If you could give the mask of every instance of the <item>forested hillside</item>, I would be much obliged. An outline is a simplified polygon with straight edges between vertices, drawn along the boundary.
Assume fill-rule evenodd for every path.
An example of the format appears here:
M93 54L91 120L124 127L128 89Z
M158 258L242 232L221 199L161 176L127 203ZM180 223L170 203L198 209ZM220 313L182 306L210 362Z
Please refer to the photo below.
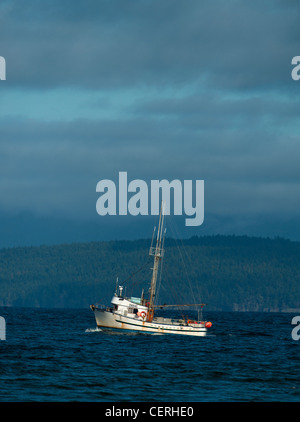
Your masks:
M300 310L300 243L282 239L269 239L229 236L208 236L181 240L166 239L161 281L158 280L159 303L192 303L200 301L207 304L208 310L275 311ZM87 307L92 303L100 302L108 304L115 289L116 278L125 286L127 295L139 296L143 287L147 293L151 277L152 258L148 256L150 240L93 242L50 246L12 248L0 250L0 306Z

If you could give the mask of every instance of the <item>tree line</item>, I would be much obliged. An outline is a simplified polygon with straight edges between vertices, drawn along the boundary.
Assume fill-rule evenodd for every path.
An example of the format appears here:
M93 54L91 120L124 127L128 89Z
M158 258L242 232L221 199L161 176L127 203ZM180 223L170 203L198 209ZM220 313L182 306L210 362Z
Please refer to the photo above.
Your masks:
M242 236L204 236L181 240L166 238L165 243L165 256L161 266L162 270L157 282L157 300L159 304L170 303L206 303L209 310L251 311L277 311L300 310L300 243L278 238L273 239ZM0 249L0 306L53 307L84 308L95 302L108 304L114 292L117 278L120 285L124 285L124 290L128 296L140 296L142 288L147 294L151 278L152 258L149 254L150 239L141 240L76 243L48 246L6 248Z

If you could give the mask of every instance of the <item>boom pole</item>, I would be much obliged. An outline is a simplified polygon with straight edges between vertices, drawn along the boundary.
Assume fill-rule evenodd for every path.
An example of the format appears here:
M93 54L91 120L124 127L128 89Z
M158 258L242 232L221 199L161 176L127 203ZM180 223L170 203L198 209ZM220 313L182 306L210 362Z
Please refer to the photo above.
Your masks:
M160 213L158 230L157 235L156 247L150 247L149 255L154 257L154 262L151 282L150 289L150 298L149 302L148 321L152 321L154 313L154 304L156 288L157 277L158 273L159 261L162 259L164 252L162 245L163 235L163 230L165 207L165 201L162 202Z

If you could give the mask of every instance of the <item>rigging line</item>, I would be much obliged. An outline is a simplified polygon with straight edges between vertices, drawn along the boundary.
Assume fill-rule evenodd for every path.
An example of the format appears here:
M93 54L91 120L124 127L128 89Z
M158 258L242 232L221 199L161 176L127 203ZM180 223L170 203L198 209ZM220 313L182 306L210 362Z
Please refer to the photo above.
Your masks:
M123 285L124 284L130 279L136 275L138 273L143 270L146 266L147 265L149 265L149 256L147 260L147 261L136 271L133 273L123 281Z
M196 298L195 296L196 286L198 291L198 295L200 298L199 292L199 288L198 284L196 285L195 286L195 281L192 285L191 280L188 274L187 268L185 263L188 262L190 263L191 262L191 258L187 251L185 246L182 240L181 241L181 245L180 252L185 266L185 270L187 275L187 277L191 291L195 304L196 302ZM185 260L183 256L183 255L185 255Z
M172 295L173 301L174 299L176 303L180 303L182 300L182 298L178 289L174 288L174 287L171 282L171 284L170 285L170 280L168 277L169 274L166 274L166 276L164 279L166 283L167 280L168 284L168 288L165 287L163 283L161 286L162 290L163 290L168 293L168 297L170 296L170 292ZM181 315L183 320L185 320L187 319L183 312L184 312L184 307L178 306L179 307L179 311L181 311Z
M164 283L161 284L160 289L165 293L167 293L169 301L170 299L170 295L171 295L173 300L177 303L179 303L182 301L182 297L179 295L179 291L173 285L170 280L169 273L165 273L164 276Z
M183 266L185 271L187 280L189 285L190 291L193 297L194 302L196 303L196 300L194 292L194 288L193 288L189 277L188 274L184 258L182 252L182 250L184 251L186 256L187 260L189 260L189 257L184 246L182 239L180 240L181 242L181 247L179 247L178 243L176 238L175 237L175 242L182 261L183 262ZM168 218L171 222L171 228L178 239L179 240L178 232L176 227L175 223L172 218Z
M175 300L176 303L180 303L182 300L182 298L178 289L175 288L172 284L173 283L170 284L169 274L167 273L164 278L164 284L161 284L160 288L165 292L167 292L169 297L171 292L171 294L174 301ZM181 313L182 319L184 320L188 319L185 317L187 316L183 314L184 308L179 306ZM166 281L168 285L168 288L165 287Z

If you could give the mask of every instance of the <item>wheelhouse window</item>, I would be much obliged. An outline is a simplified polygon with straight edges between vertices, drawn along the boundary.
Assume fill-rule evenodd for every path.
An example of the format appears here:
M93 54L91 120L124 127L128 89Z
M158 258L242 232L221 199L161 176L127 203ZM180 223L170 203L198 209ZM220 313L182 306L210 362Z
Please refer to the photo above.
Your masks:
M131 307L128 309L128 313L137 314L138 313L138 309L136 308Z

